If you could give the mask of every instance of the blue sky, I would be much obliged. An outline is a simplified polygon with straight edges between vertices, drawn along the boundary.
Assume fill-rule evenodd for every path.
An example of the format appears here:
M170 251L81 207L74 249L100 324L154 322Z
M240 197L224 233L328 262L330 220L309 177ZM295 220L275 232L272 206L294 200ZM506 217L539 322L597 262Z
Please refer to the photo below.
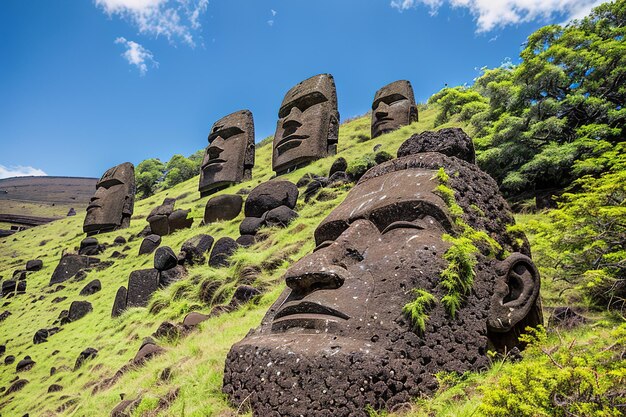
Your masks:
M207 145L207 134L213 122L228 113L248 107L254 114L257 141L274 133L278 108L285 92L298 81L321 72L333 73L337 85L340 115L343 120L367 112L376 89L399 78L411 80L418 100L423 101L443 87L471 83L481 67L498 67L507 57L516 62L523 42L529 34L546 23L560 23L585 14L599 0L269 0L55 0L4 0L0 5L0 178L19 174L54 175L99 177L108 167L127 161L137 163L154 156L166 161L176 152L187 156Z

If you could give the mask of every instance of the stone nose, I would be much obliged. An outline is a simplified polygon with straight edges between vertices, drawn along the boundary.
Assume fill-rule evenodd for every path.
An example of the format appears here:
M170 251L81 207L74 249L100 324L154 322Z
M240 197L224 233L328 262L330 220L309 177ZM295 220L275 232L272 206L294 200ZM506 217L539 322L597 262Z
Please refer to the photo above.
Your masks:
M302 123L298 120L300 120L302 113L298 108L294 106L286 117L283 122L283 128L286 129L292 128L296 128L302 125Z
M385 102L381 101L378 105L375 111L376 118L380 118L385 117L388 115L388 111L389 107Z

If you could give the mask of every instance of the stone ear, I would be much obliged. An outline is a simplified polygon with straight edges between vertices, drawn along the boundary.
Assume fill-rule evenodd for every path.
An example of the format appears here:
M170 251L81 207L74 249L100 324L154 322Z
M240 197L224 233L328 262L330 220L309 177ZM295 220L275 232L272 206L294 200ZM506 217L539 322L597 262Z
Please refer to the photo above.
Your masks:
M540 291L540 275L531 258L520 253L516 252L497 265L496 270L498 276L494 286L494 292L492 296L487 326L489 330L495 332L506 332L527 316L535 304Z

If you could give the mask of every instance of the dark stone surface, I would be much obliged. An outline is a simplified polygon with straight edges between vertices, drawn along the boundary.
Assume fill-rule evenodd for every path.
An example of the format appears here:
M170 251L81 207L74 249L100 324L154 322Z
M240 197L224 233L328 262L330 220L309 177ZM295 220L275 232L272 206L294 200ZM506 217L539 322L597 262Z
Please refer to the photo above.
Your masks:
M237 244L243 247L248 247L256 243L256 240L254 236L249 234L245 234L240 236L235 240Z
M438 131L426 131L412 136L401 145L397 153L397 157L403 157L409 155L426 152L438 152L450 157L456 157L471 163L475 163L475 152L472 140L461 128L445 128Z
M155 269L145 269L131 272L128 283L127 298L127 307L144 307L148 305L150 297L158 288L158 278L159 272Z
M51 384L53 385L50 385L47 391L49 393L59 392L59 391L63 390L63 387L61 385L55 384Z
M329 171L328 177L331 177L334 173L339 172L345 172L348 167L348 164L345 158L341 157L338 157L333 163Z
M27 292L26 291L27 283L26 281L19 281L17 284L16 290L18 294Z
M159 272L159 285L162 287L167 287L177 281L181 280L186 276L187 272L184 266L179 265L175 265L173 268Z
M390 160L394 159L393 155L385 151L379 151L381 152L377 152L374 156L374 160L376 164L381 164Z
M191 227L193 223L193 219L187 217L191 210L189 209L185 210L181 209L174 210L168 217L169 226L170 234L175 232L175 231Z
M161 236L156 234L152 234L145 237L140 246L139 251L139 255L152 253L159 246L161 242Z
M318 179L312 181L308 184L306 189L303 194L304 194L305 200L304 198L305 203L308 203L312 197L316 195L319 191L329 183L328 179L319 177Z
M168 217L167 215L155 215L147 218L150 223L150 227L151 233L161 236L169 235L170 231L170 227Z
M277 127L274 137L272 166L274 171L279 175L285 173L316 160L336 153L339 125L339 114L337 110L337 98L334 80L331 74L320 74L300 82L287 92L279 109Z
M49 335L48 330L46 329L39 329L35 334L33 338L33 344L38 344L46 342Z
M90 312L94 310L91 303L87 301L73 301L70 306L68 317L69 321L72 322L78 320L83 317Z
M123 245L127 243L127 240L122 236L118 236L113 240L114 245Z
M224 267L229 265L229 258L235 251L239 247L237 243L232 238L228 237L221 237L215 244L212 251L208 262L209 266L217 268L218 267Z
M177 256L171 248L167 246L162 246L157 249L154 256L154 268L160 271L168 270L176 266L178 262Z
M38 271L42 269L43 267L43 261L38 259L34 260L31 260L27 261L25 270L29 271Z
M181 248L181 251L178 257L178 262L182 264L186 263L190 265L201 264L206 261L205 255L209 252L214 242L214 238L211 236L206 234L202 234L193 237L184 242Z
M0 314L0 322L1 322L7 319L12 313L10 311L6 310Z
M345 172L339 171L332 174L329 178L329 184L330 186L343 184L348 183L351 181L349 176Z
M96 279L87 284L80 292L79 295L82 296L86 296L91 295L101 290L102 288L100 280Z
M24 270L15 270L12 275L12 279L16 281L23 280L25 280L27 277L28 271Z
M66 216L75 216L77 214L74 208L70 208Z
M204 218L204 223L207 224L222 220L231 220L236 218L242 210L243 203L243 199L240 195L232 194L228 194L226 195L219 195L208 200L205 207Z
M98 350L94 349L95 348L88 347L80 353L75 362L74 371L78 369L83 365L86 360L92 359L96 357L98 353Z
M196 312L191 312L186 315L183 321L183 326L187 327L188 328L192 328L196 326L200 323L209 319L210 317L207 315Z
M111 317L117 317L122 314L122 312L126 309L127 305L127 291L126 287L121 286L118 290L115 297L112 310Z
M17 363L16 368L16 372L21 372L30 370L36 363L30 356L25 356L25 358Z
M9 396L8 395L16 392L19 391L25 387L29 382L28 380L24 379L18 379L17 381L13 382L5 392L5 396Z
M299 193L298 189L295 184L288 181L276 180L272 180L261 184L252 190L245 203L245 207L244 212L246 217L262 217L265 212L280 206L284 205L292 209L295 207Z
M173 340L179 338L181 333L179 326L172 323L166 321L162 323L159 327L152 335L156 338L161 338L169 340Z
M97 258L72 254L66 254L61 259L53 273L49 284L50 286L56 284L66 281L75 276L78 272L94 266L101 261Z
M366 404L375 409L391 409L416 397L432 394L437 388L436 373L477 371L489 366L488 350L508 351L519 344L519 337L527 327L542 324L539 296L540 279L523 236L507 232L515 220L495 181L476 166L460 159L432 152L395 159L370 169L342 202L315 229L316 250L293 264L284 274L287 288L263 318L261 325L232 347L226 359L223 389L233 404L249 403L255 415L366 416ZM446 203L436 192L439 183L435 174L441 166L449 175L448 184L464 212L460 218L470 226L493 237L502 248L494 255L488 244L477 242L476 264L471 289L464 294L454 317L440 301L427 305L425 328L418 328L402 308L416 299L413 289L425 290L439 301L449 292L441 283L441 273L449 263L442 257L451 246L443 234L454 233L455 222ZM486 215L480 216L469 208L475 205Z
M93 237L87 237L81 241L79 251L79 255L84 255L91 256L96 255L100 253L104 250L104 246L99 245L99 243L97 239Z
M129 226L134 207L135 191L135 181L134 168L133 164L127 162L107 170L96 185L96 191L89 204L83 225L83 231L89 236L94 234L106 232Z
M255 288L248 285L239 285L236 289L230 302L230 306L235 307L248 302L256 296L261 294L261 291Z
M5 358L4 362L6 366L7 365L11 364L15 362L15 356L11 355L9 355Z
M285 227L293 220L298 217L298 213L291 209L286 206L281 206L267 212L265 216L265 220L268 225L271 226Z
M230 114L215 122L211 128L208 138L209 145L206 149L201 167L199 183L199 190L202 197L213 193L230 185L250 179L255 159L254 126L252 113L248 110L242 110Z
M165 349L157 345L150 338L149 341L145 341L131 362L135 365L143 365L147 361L160 354L164 353Z
M252 235L256 234L258 230L262 227L266 225L264 218L252 217L247 217L242 220L239 229L241 235Z
M2 282L2 285L1 294L3 297L14 293L16 289L17 285L17 282L13 280L7 280Z
M376 92L372 105L371 128L371 138L374 138L397 129L408 124L418 121L418 112L415 101L413 90L409 81L403 80L398 80L383 87Z

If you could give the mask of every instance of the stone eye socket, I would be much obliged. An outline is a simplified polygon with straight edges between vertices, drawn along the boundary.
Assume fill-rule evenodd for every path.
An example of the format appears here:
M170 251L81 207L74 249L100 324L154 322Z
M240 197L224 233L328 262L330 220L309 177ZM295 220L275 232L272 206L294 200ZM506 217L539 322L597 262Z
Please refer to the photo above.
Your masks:
M297 98L290 103L282 107L279 112L279 118L283 118L289 115L293 107L296 107L302 112L315 105L328 101L328 100L322 93L318 92L314 92Z
M228 127L228 128L217 131L211 134L208 139L209 143L216 139L218 136L225 140L231 137L239 134L244 133L243 130L235 126L231 127Z
M318 245L313 249L313 252L315 252L319 250L327 247L333 244L335 242L331 240L327 240L325 241L324 241Z
M115 185L119 185L124 183L118 179L114 178L109 178L111 179L106 179L98 183L98 188L102 187L105 188L109 188Z
M416 229L421 230L425 229L424 225L419 222L400 221L396 221L386 226L381 233L383 235L392 230L400 228L409 229Z
M386 96L379 99L374 102L372 106L372 110L374 110L378 107L381 102L383 102L388 105L391 105L395 103L399 102L403 100L407 100L407 98L399 94L393 94Z

